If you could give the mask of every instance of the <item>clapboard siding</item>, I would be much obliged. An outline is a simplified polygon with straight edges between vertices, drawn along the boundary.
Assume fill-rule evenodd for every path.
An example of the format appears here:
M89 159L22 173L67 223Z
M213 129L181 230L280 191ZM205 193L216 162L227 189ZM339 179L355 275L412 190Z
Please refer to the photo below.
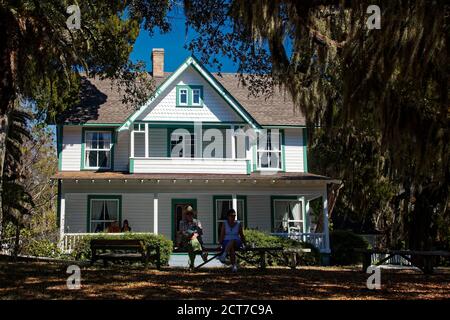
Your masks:
M126 219L128 220L133 232L153 232L153 194L122 194L122 221Z
M150 126L149 131L149 156L152 157L166 157L167 155L167 129L163 128L151 128Z
M303 129L285 129L285 156L286 172L304 172L303 151Z
M129 158L129 146L130 138L129 131L124 131L119 133L118 132L117 139L115 148L114 161L114 170L117 171L126 171L128 170Z
M145 157L145 133L137 132L135 132L134 135L134 156L137 157Z
M179 158L144 158L146 159L134 158L134 173L200 173L245 174L247 173L247 163L245 159L241 159L227 160L211 158L207 159Z
M260 195L262 196L247 196L247 218L248 228L255 229L262 231L271 232L271 213L270 196Z
M82 126L64 126L63 129L62 154L62 158L61 159L62 163L61 168L62 171L79 171L81 163L81 144L82 140L81 138Z
M87 194L74 194L65 194L65 226L64 231L70 233L81 233L86 232L87 206Z
M238 121L243 121L236 113L202 77L190 66L186 71L173 81L173 84L168 87L165 92L155 99L145 112L140 116L138 120L158 121L201 121L205 122ZM176 107L176 85L203 85L204 106L202 108L184 107Z

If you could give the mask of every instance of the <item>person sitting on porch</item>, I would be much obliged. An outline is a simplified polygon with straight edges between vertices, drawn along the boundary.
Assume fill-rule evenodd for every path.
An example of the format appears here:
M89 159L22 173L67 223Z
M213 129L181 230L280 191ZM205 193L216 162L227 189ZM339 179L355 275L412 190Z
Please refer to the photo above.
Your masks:
M126 218L123 222L123 225L121 229L121 232L131 232L131 226L130 228L129 223L127 219Z
M184 219L181 220L179 224L179 233L181 245L188 251L189 257L189 265L192 270L194 268L195 258L197 253L201 253L202 258L206 263L208 254L204 249L202 238L203 231L202 228L201 223L198 219L194 219L194 209L190 206L186 206L184 209Z
M120 231L121 230L119 225L117 221L114 221L108 226L107 231L109 233L119 233Z
M221 247L223 251L219 258L222 263L225 263L226 257L228 253L230 257L230 261L232 265L232 272L237 272L236 257L236 251L244 247L245 239L241 223L236 218L237 215L235 210L231 208L227 213L227 219L222 225L221 230L220 241Z

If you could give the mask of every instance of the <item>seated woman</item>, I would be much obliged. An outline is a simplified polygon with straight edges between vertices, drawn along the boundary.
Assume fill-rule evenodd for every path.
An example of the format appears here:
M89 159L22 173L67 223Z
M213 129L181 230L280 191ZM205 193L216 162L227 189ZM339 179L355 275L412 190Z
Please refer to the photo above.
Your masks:
M131 226L130 228L129 223L127 219L126 218L123 222L123 227L122 225L121 231L122 233L127 232L131 232Z
M240 221L236 220L236 211L233 209L229 209L227 213L227 219L222 225L221 230L220 241L223 252L219 257L219 260L224 264L227 254L229 254L232 267L232 272L237 272L236 255L235 251L243 247L245 242L245 238L242 226Z

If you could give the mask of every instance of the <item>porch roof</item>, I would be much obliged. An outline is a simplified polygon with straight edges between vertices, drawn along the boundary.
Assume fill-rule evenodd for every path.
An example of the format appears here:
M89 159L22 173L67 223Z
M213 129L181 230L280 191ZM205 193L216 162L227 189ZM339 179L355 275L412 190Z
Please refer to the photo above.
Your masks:
M229 180L254 181L269 182L274 180L277 181L294 181L332 183L340 183L339 180L324 176L308 173L287 172L265 173L256 172L249 174L214 174L192 173L163 173L159 174L149 173L138 173L116 172L73 171L65 171L63 172L59 172L52 177L52 179L71 180L212 180L210 181L219 180Z

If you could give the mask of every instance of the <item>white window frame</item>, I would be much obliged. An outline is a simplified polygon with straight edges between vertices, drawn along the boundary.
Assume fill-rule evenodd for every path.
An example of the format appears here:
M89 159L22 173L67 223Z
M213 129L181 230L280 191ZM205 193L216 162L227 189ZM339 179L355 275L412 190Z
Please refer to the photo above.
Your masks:
M179 88L178 91L179 96L178 99L179 105L181 105L185 106L189 105L189 90L186 88ZM186 101L184 104L181 99L182 94L183 90L186 94Z
M192 105L195 106L200 106L202 103L202 97L201 92L203 91L199 88L196 88L192 89ZM195 92L198 92L198 102L195 102L194 99L195 96Z
M113 152L112 154L113 140L113 134L111 131L97 130L86 130L84 134L85 134L84 139L84 168L87 169L92 169L96 170L101 169L111 169L112 167L112 160ZM87 135L90 133L97 133L108 134L110 137L110 145L108 149L90 148L88 146L87 139ZM89 160L88 153L89 151L93 152L97 152L97 165L99 162L98 156L99 152L105 152L109 153L109 166L105 167L99 167L101 166L93 167L89 166Z
M257 163L257 169L260 170L282 170L282 132L278 129L279 145L278 143L279 149L266 149L260 148L260 135L258 136L257 145L257 150L256 155L257 159L255 159ZM279 155L278 159L279 159L278 163L276 167L272 167L270 164L266 167L262 167L261 165L262 161L261 160L263 154L265 154L266 153L270 153L268 154L276 153ZM267 129L267 140L272 138L272 129ZM268 158L270 162L272 158L272 157L269 156ZM270 145L273 147L273 144Z
M197 143L198 143L196 137L198 136L194 133L190 132L189 134L178 134L174 135L170 134L170 139L169 144L170 144L169 148L170 152L170 158L195 158L195 150ZM179 139L182 135L183 139L181 143L184 143L184 142L187 136L190 140L191 152L190 156L187 156L187 152L186 151L184 147L183 149L183 156L173 157L172 156L172 148L173 150L172 142L176 140L176 144L180 143L178 140L173 139L173 137L177 137Z

